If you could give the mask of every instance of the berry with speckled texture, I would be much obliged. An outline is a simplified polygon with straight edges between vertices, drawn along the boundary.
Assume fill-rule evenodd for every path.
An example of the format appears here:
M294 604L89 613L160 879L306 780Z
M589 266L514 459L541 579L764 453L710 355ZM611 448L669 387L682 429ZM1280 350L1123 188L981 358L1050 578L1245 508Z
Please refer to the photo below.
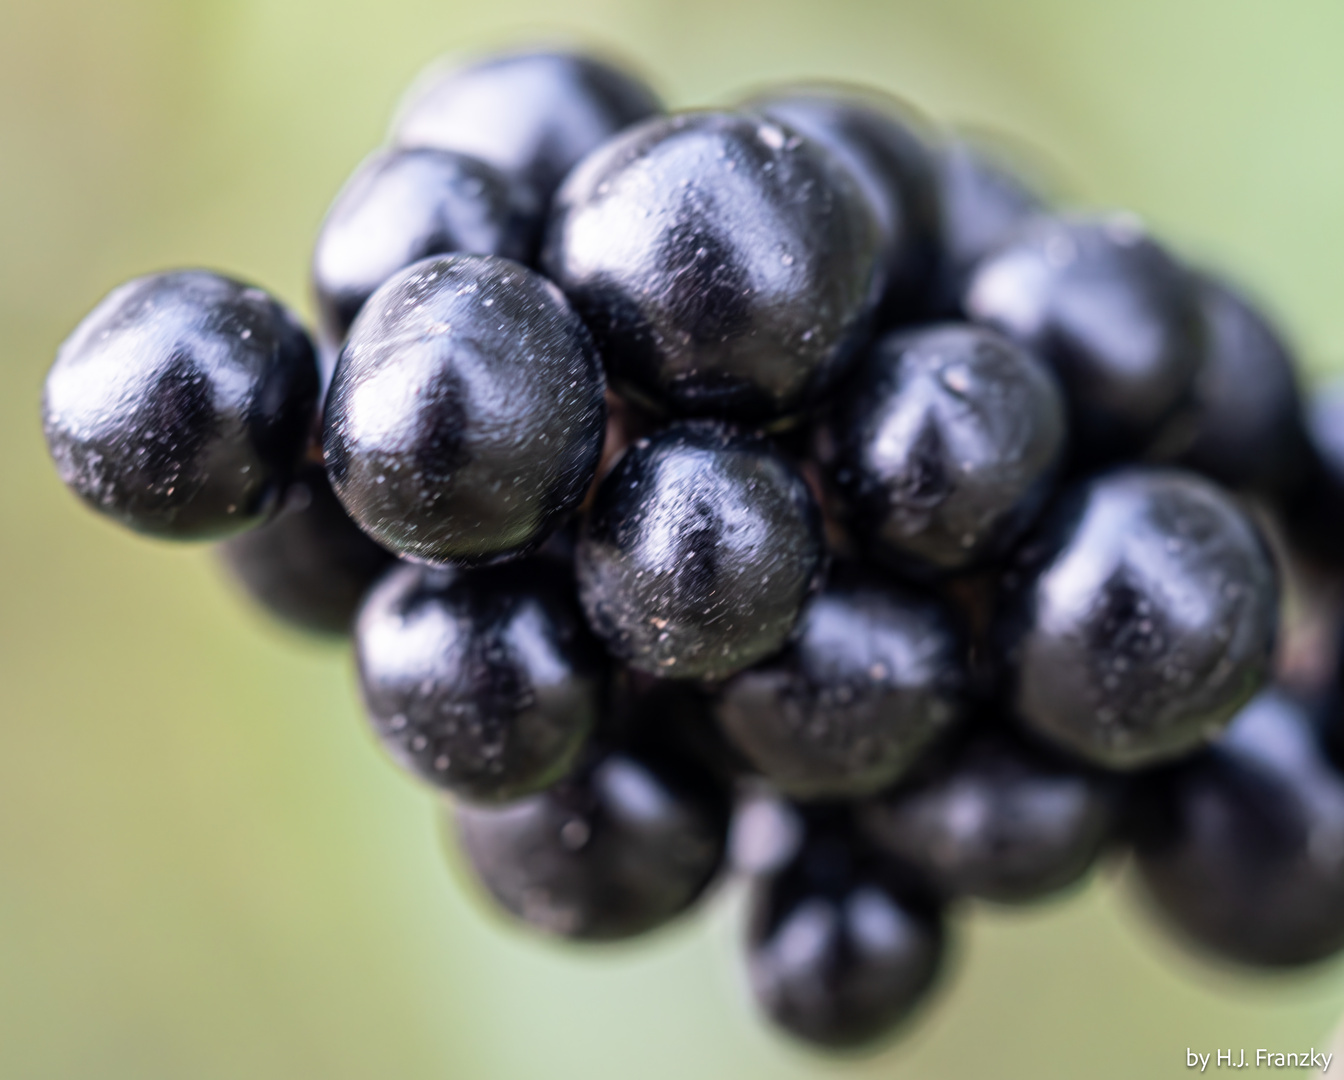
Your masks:
M318 372L313 346L296 318L264 291L208 271L185 270L140 277L114 290L85 318L61 347L46 381L42 409L47 444L63 482L91 507L132 529L160 537L183 540L220 538L259 525L276 508L286 486L299 468L316 407Z
M338 361L326 404L324 449L333 488L354 520L384 546L406 557L428 563L476 565L524 554L536 549L577 510L596 472L605 430L604 382L601 366L583 324L551 283L514 262L493 256L450 255L422 261L390 278L370 299L356 321Z

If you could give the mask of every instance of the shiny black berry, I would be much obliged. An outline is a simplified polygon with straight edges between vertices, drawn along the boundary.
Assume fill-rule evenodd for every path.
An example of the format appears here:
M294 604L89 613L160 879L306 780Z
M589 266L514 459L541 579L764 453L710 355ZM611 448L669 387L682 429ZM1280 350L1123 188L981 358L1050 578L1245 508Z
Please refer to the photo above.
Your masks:
M878 318L884 325L908 319L924 305L937 258L939 208L934 159L923 133L924 124L905 103L867 88L821 83L780 87L749 101L745 107L768 115L830 150L852 175L873 209L880 232L884 289Z
M441 148L472 155L527 183L543 206L577 161L624 128L662 111L654 92L633 75L595 57L572 52L522 52L479 61L470 65L431 69L413 89L393 128L393 142L400 146Z
M974 736L910 782L863 805L857 812L861 830L877 845L916 868L947 897L970 896L1003 903L1029 903L1079 882L1116 833L1121 808L1119 787L1111 776L1081 768L1005 732L983 732Z
M537 931L565 938L594 941L618 940L650 932L682 913L700 897L722 864L730 810L726 794L717 784L700 774L672 768L659 760L622 752L597 754L570 777L546 792L503 806L458 805L454 812L458 837L478 880L504 910Z
M364 603L355 626L355 652L361 690L373 730L394 759L421 778L469 799L498 803L546 789L568 773L601 715L607 668L600 647L587 632L566 569L549 560L538 559L502 567L463 572L402 565L381 582Z
M1007 662L1011 705L1028 729L1104 768L1131 769L1181 757L1213 738L1267 677L1276 626L1278 592L1275 568L1257 529L1231 499L1208 480L1181 471L1137 468L1112 473L1077 486L1048 516L1039 534L1022 547L998 640Z
M1277 967L1308 964L1344 949L1344 778L1323 758L1312 722L1302 706L1279 690L1268 690L1249 704L1210 751L1190 763L1156 774L1139 793L1135 850L1139 878L1158 912L1178 933L1216 956L1250 965Z
M962 570L1001 556L1037 515L1050 492L1067 444L1064 400L1050 371L1030 353L992 330L947 324L886 336L874 346L840 396L823 431L823 445L849 527L871 559L924 576Z
M330 208L316 242L312 265L312 280L324 336L332 342L342 342L357 313L374 290L396 272L424 258L453 252L498 255L525 263L530 261L539 236L542 210L531 190L480 160L455 152L430 149L381 150L365 161L346 184Z
M754 115L708 112L683 114L650 122L605 145L577 167L556 197L541 263L570 298L593 332L615 388L671 413L761 419L809 408L842 374L866 332L878 282L878 231L871 211L849 176L829 153L777 122Z
M780 871L754 884L748 933L748 970L753 994L764 1013L789 1034L822 1048L856 1048L892 1034L931 993L944 956L944 932L938 908L902 867L857 840L842 821L812 821L796 854Z
M1206 353L1196 381L1192 408L1173 422L1174 460L1234 488L1256 491L1279 500L1294 491L1306 465L1307 453L1302 401L1290 349L1268 318L1231 285L1208 274L1198 278L1206 329Z
M999 329L1052 364L1065 389L1072 415L1071 433L1079 452L1088 460L1133 456L1142 450L1162 425L1190 395L1204 352L1203 318L1195 279L1129 217L1079 217L1038 218L977 266L962 301L971 320Z
M951 137L938 148L933 159L938 195L939 221L939 253L936 284L931 299L932 309L942 315L955 315L965 286L978 263L1006 241L1031 218L1046 209L1041 196L989 149L962 137Z
M492 256L451 255L422 261L392 277L372 296L355 323L339 359L326 405L324 441L327 468L335 491L355 521L387 548L417 561L473 565L533 551L577 509L593 478L601 451L605 422L603 371L585 328L553 284L513 262Z
M302 327L285 308L263 291L208 271L166 272L133 280L110 293L63 343L46 381L42 409L47 445L63 482L90 506L136 531L172 539L215 539L255 526L268 517L299 466L316 407L318 372L313 347Z
M966 642L951 612L938 600L869 574L846 569L834 574L826 589L808 606L796 638L782 653L733 677L720 689L714 710L729 739L778 790L794 799L853 798L871 794L896 781L937 737L951 728L962 715L968 679Z
M393 556L374 542L350 520L331 489L321 466L308 466L287 491L284 506L275 519L255 529L224 541L216 550L230 574L252 598L273 615L301 629L319 633L347 634L358 606L371 585L392 564Z
M582 601L591 626L613 654L635 668L667 678L721 679L780 650L794 629L805 602L819 586L826 561L820 514L803 478L766 442L710 421L682 422L633 444L599 486L579 544L576 565Z

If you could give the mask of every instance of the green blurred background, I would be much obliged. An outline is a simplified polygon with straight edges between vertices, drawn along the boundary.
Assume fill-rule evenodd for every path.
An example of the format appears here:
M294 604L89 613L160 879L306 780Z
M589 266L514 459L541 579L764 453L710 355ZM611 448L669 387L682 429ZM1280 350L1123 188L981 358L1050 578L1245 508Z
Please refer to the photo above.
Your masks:
M717 101L761 80L812 75L868 80L906 95L939 118L999 126L1036 144L1076 199L1136 209L1185 250L1233 270L1283 316L1316 375L1344 360L1344 6L1336 0L1134 0L1106 5L1065 0L571 0L564 6L533 0L0 0L0 689L0 1077L99 1080L426 1078L799 1078L828 1075L945 1078L1165 1076L1184 1071L1186 1048L1323 1046L1344 1007L1344 968L1286 980L1245 980L1187 959L1145 925L1113 876L1040 912L977 912L965 921L955 975L910 1037L876 1058L836 1063L807 1056L764 1030L747 1010L736 965L737 901L721 894L707 912L634 949L582 953L525 939L481 910L441 860L428 799L383 762L360 726L346 652L277 631L229 595L208 554L129 538L85 512L60 489L41 444L37 396L56 344L113 283L153 268L202 263L260 281L306 311L306 252L328 201L352 166L379 141L399 90L437 53L557 36L605 43L643 64L674 105Z

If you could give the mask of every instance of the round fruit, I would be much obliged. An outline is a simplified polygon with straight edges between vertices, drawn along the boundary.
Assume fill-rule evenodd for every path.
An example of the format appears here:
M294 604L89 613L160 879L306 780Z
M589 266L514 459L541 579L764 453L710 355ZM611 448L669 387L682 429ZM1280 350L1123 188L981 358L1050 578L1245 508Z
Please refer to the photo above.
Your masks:
M606 669L601 650L586 630L564 566L539 559L510 566L465 572L404 565L388 575L368 597L355 626L355 651L362 695L376 735L395 760L422 779L475 801L502 802L542 790L567 775L597 721L604 697Z
M601 452L605 423L603 374L587 331L556 288L540 276L508 260L490 256L452 255L425 260L393 276L372 296L352 328L337 365L326 406L324 440L326 463L333 487L353 519L384 546L415 561L474 565L527 553L536 548L578 508L593 478Z
M669 412L765 419L811 407L845 370L868 327L878 279L878 233L872 213L853 182L827 152L774 121L757 116L709 112L689 113L648 122L600 148L575 170L555 198L542 263L590 325L616 390Z
M110 293L62 344L44 387L43 420L48 447L62 481L89 505L134 530L171 539L215 539L256 526L270 514L299 465L316 407L318 372L312 344L295 318L264 291L209 272L188 270L156 274L131 281Z
M431 69L413 89L394 126L393 141L400 146L439 148L472 155L529 184L542 206L578 160L628 126L662 111L654 93L634 76L594 57L560 51L518 53L483 60L468 66Z
M356 315L375 289L396 272L424 258L453 252L498 255L525 263L532 258L541 226L541 209L530 190L480 160L453 152L430 149L394 149L379 151L362 164L335 199L321 228L313 254L312 277L324 337L335 342L343 341Z
M1196 280L1130 218L1117 216L1038 218L976 267L962 302L971 320L994 327L1028 347L1052 365L1065 388L1072 415L1070 429L1078 449L1088 459L1125 457L1140 453L1162 425L1189 396L1205 350L1202 316Z
M923 123L904 102L865 88L823 83L783 86L751 100L743 107L766 114L831 151L855 179L874 212L880 232L884 290L880 306L880 322L889 324L916 316L927 298L930 275L935 268L938 238L939 210L933 157L922 133Z
M654 930L689 908L707 888L723 860L728 822L728 800L715 784L696 774L671 770L665 764L620 752L597 755L572 776L548 791L504 806L488 807L460 804L454 809L458 836L478 880L506 911L538 931L561 937L597 941L628 938Z
M938 265L938 281L933 299L934 310L950 316L956 312L966 284L978 263L1009 239L1026 221L1045 210L1044 201L997 157L964 138L954 136L940 146L933 158L938 195L940 247Z
M1135 848L1140 879L1160 915L1188 939L1219 956L1252 965L1277 967L1313 963L1344 949L1344 780L1322 755L1312 723L1302 706L1280 691L1271 689L1252 701L1208 754L1152 778L1139 794Z
M797 799L850 798L866 796L896 781L935 739L960 718L967 681L966 644L949 611L934 599L860 572L840 572L807 609L795 641L776 657L736 675L721 688L716 705L717 718L736 748L783 794Z
M837 1049L860 1046L891 1034L931 992L944 955L944 933L939 910L897 864L857 843L845 827L830 821L819 826L814 822L794 859L776 874L754 884L748 934L748 969L753 993L763 1012L788 1033L818 1046Z
M898 569L925 575L962 570L1001 556L1037 515L1050 492L1064 453L1066 434L1065 404L1052 374L1036 358L1000 334L979 328L949 324L886 336L874 346L838 400L823 434L832 475L852 530L870 557Z
M347 634L359 605L371 585L392 564L393 556L371 540L349 519L331 489L321 466L308 466L288 490L282 510L275 519L255 529L225 541L216 549L227 570L252 598L273 615L302 629L320 633Z
M819 512L803 478L766 442L709 421L677 423L653 437L636 441L600 484L581 537L576 562L581 597L589 622L611 653L638 669L667 678L720 679L779 651L793 630L806 600L819 587L826 559Z
M1232 488L1256 490L1272 497L1288 494L1299 481L1305 466L1306 446L1302 402L1289 348L1266 317L1228 283L1206 274L1198 280L1206 327L1206 354L1195 384L1195 399L1190 414L1173 422L1181 431L1182 450L1174 459L1181 465L1201 472Z
M1118 787L1113 778L1072 765L1003 732L985 732L974 737L911 783L871 801L857 812L861 829L874 843L920 871L946 897L970 896L1003 903L1033 902L1071 886L1084 877L1115 833L1120 808Z
M1215 736L1268 676L1276 624L1278 593L1274 566L1258 531L1227 495L1203 478L1173 470L1135 468L1112 473L1078 486L1048 517L1039 535L1024 545L1016 573L1016 596L1007 604L999 640L1009 668L1011 704L1024 724L1045 738L1105 768L1133 769L1177 758Z

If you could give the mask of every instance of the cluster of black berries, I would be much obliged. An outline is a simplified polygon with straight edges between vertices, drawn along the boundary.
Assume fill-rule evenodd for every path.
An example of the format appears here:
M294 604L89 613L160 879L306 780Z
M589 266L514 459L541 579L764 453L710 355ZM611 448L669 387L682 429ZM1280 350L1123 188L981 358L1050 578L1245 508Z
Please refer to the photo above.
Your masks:
M644 85L601 60L547 51L432 72L334 202L312 258L320 346L265 292L203 270L155 274L114 290L64 343L45 387L45 432L62 480L93 507L146 534L213 541L244 586L282 617L317 631L353 631L361 690L376 737L407 771L450 796L452 828L483 887L514 917L554 936L606 941L651 931L689 908L730 863L754 880L746 963L759 1005L787 1031L822 1046L859 1045L891 1031L929 993L941 966L947 906L966 899L1026 903L1075 884L1105 852L1128 848L1157 910L1207 949L1249 964L1298 965L1344 948L1344 780L1334 764L1336 695L1309 704L1271 680L1279 595L1275 563L1254 519L1268 520L1317 562L1344 557L1344 420L1328 398L1309 422L1285 345L1263 316L1222 280L1186 266L1125 215L1056 212L992 155L873 92L820 84L770 89L730 109L666 113Z

